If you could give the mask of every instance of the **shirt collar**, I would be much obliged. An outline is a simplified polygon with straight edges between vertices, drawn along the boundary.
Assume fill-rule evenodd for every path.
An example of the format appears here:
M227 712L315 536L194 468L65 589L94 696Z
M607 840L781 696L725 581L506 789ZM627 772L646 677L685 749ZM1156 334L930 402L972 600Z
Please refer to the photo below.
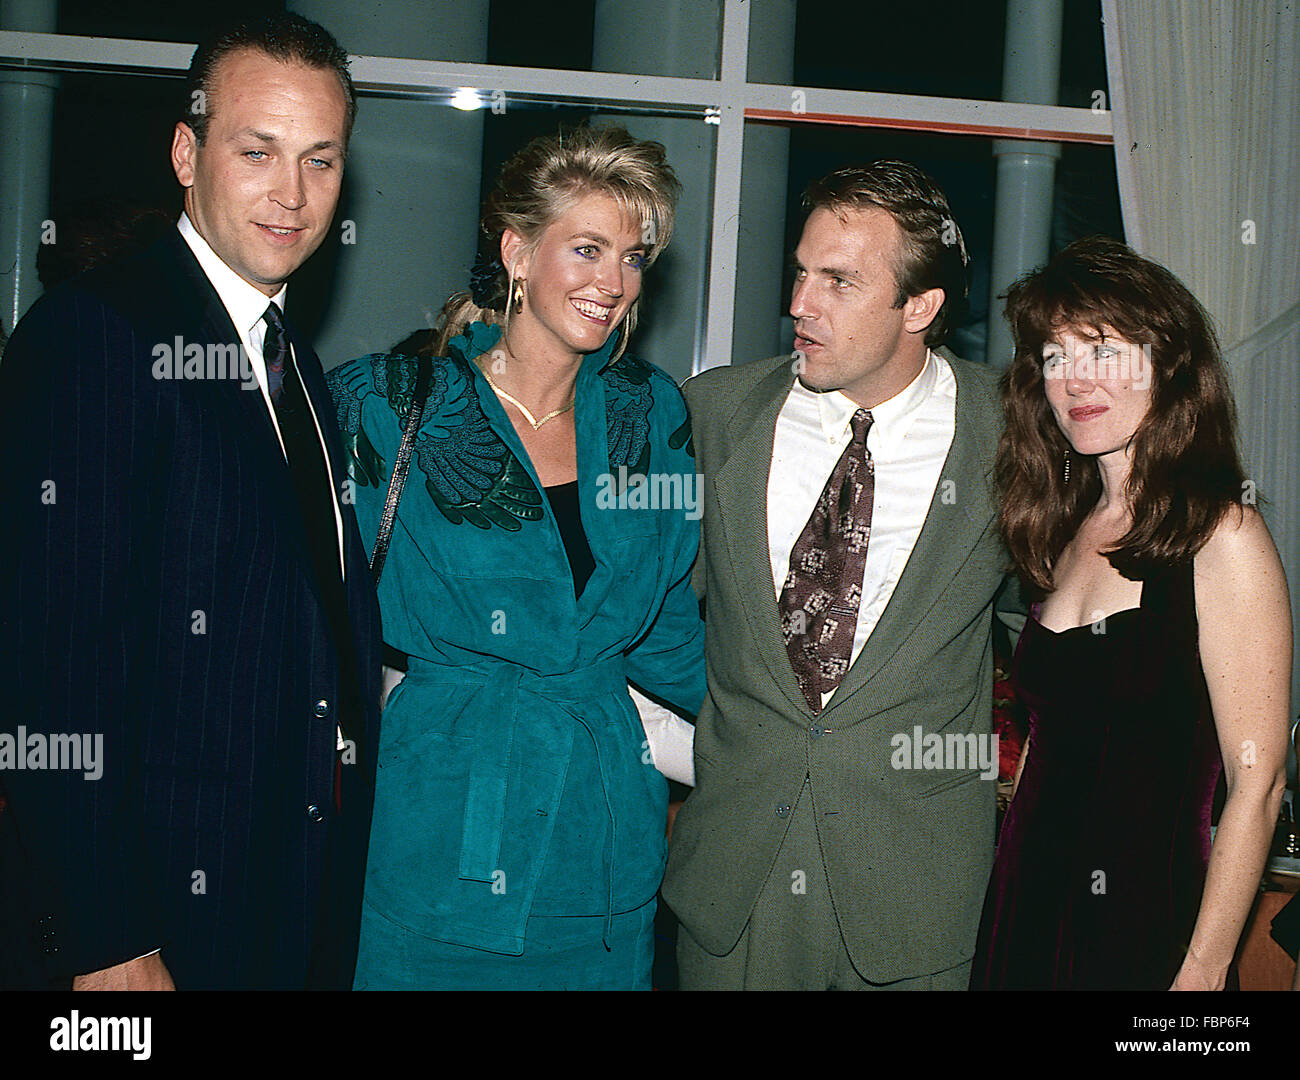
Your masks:
M927 348L925 361L919 374L896 395L871 409L873 422L867 438L873 454L892 456L921 408L934 391L938 370L933 352ZM840 391L818 392L809 390L796 378L794 390L811 396L815 401L823 432L829 441L841 441L849 428L851 419L860 406Z
M245 336L255 329L264 316L270 303L276 303L283 313L287 287L287 281L274 296L269 297L242 278L221 259L193 225L186 213L182 212L177 228L200 264L201 268L218 295L240 334Z

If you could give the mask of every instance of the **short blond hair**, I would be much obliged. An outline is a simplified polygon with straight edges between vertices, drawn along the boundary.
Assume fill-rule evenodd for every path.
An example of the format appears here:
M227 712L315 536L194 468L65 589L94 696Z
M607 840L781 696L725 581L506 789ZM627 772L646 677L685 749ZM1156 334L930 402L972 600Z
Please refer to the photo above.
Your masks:
M660 142L636 140L622 125L581 126L568 133L536 137L505 163L496 184L485 201L481 222L484 263L498 259L502 235L508 228L523 237L529 251L534 250L546 228L578 200L592 194L609 195L632 221L641 221L647 266L654 262L670 240L681 186L666 159L666 150ZM474 321L508 324L509 271L501 266L476 291L481 304L468 292L456 292L443 308L434 353L444 356L448 342ZM638 304L633 304L624 322L620 355L635 327Z

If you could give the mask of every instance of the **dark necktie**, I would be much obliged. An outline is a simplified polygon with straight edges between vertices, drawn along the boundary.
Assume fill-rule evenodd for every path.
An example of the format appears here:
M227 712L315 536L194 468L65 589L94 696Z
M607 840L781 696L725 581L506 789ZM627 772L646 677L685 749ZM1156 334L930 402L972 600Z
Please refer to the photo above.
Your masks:
M268 387L279 426L317 578L324 589L326 582L341 581L337 542L337 530L327 467L301 378L297 369L279 308L272 302L263 316L268 328L263 342L268 374ZM281 374L278 388L272 380L273 371Z
M268 375L268 387L282 437L313 570L334 641L339 668L339 701L330 704L329 725L337 723L345 734L356 739L362 728L352 634L339 562L337 524L334 514L333 496L323 450L278 306L271 302L264 316L267 327L263 349ZM273 382L273 372L279 372L279 386Z
M859 609L874 497L874 465L866 447L866 437L873 420L869 411L859 408L851 419L852 439L832 471L808 521L794 545L779 601L783 638L800 687L814 714L822 711L822 696L837 688L849 668Z

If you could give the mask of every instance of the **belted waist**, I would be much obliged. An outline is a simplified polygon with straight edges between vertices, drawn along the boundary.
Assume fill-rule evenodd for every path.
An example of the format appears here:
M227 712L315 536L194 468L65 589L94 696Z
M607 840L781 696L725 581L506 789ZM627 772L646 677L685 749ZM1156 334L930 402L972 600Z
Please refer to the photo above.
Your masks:
M440 682L486 688L492 682L502 682L520 691L552 699L579 700L600 697L626 691L626 658L619 654L575 670L553 674L542 674L523 666L499 660L484 666L449 666L410 656L406 679L428 679Z
M473 685L478 691L475 712L474 745L462 828L458 873L462 880L490 883L501 869L500 850L505 827L510 757L520 714L537 726L547 722L546 710L519 709L518 696L524 694L547 699L585 731L594 744L611 831L607 843L612 852L615 823L599 741L584 717L572 707L581 701L627 693L625 657L619 655L571 672L543 675L517 664L498 662L483 668L442 666L412 658L406 678L437 680L440 684ZM607 865L607 920L612 909L613 865Z

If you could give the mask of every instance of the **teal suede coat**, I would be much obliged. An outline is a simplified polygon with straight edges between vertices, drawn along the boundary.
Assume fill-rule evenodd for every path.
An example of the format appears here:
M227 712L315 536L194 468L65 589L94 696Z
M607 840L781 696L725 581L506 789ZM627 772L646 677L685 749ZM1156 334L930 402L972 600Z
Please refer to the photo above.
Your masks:
M605 915L632 910L654 898L662 876L667 788L653 765L626 680L691 715L705 698L704 634L689 576L698 546L698 523L684 496L697 490L687 411L674 381L655 367L628 357L609 362L617 337L584 360L576 385L575 425L581 518L597 567L577 601L566 555L549 503L508 417L472 359L496 346L500 329L474 323L434 365L434 381L415 445L379 590L385 641L410 656L408 675L387 700L378 751L378 778L366 884L366 901L393 922L436 940L519 955L529 915ZM371 355L346 363L328 375L351 456L349 478L363 539L372 546L415 380L416 362L411 357Z

